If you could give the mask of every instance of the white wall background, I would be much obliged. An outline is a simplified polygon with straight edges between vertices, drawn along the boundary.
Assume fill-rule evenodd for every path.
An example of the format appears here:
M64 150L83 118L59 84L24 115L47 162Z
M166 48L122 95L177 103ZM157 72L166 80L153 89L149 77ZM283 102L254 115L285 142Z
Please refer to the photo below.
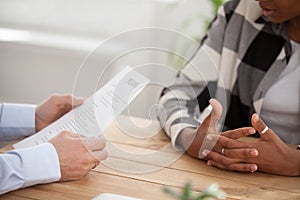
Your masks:
M203 33L203 22L207 17L211 17L212 10L207 0L101 0L5 0L0 0L0 102L39 103L53 93L72 93L76 74L80 66L89 52L106 39L125 31L143 27L158 27L169 28L179 31L192 37L200 37ZM157 99L159 88L154 87L138 98L135 109L131 109L133 114L139 116L147 116L147 110ZM101 60L105 60L105 56L112 55L119 45L126 45L129 41L119 41L119 43L110 46L104 54L99 56L99 68L95 69L95 74L101 70ZM156 53L147 58L140 56L131 57L131 62L140 62L156 60ZM175 74L159 74L161 77L165 77L169 82ZM88 77L82 87L90 90ZM155 72L148 72L154 76L158 76ZM107 81L113 73L106 77ZM88 93L79 95L88 95Z

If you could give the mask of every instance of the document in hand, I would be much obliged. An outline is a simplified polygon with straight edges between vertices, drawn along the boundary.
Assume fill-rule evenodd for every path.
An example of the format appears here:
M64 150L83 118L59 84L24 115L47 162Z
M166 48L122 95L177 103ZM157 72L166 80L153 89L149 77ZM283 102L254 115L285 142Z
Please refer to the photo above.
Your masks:
M107 126L122 112L143 89L149 82L149 80L132 68L127 66L111 80L87 99L85 101L82 105L74 109L47 127L35 134L15 144L13 148L19 149L41 144L46 142L59 133L64 130L68 130L89 137L99 137Z

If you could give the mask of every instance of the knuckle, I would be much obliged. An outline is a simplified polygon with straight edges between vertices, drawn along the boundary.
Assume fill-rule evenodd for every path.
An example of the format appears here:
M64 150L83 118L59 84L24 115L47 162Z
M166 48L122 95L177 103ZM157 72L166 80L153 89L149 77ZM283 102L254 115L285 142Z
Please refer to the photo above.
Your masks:
M85 171L84 175L86 175L90 170L90 169L89 165L85 165L84 170Z
M215 156L215 160L220 163L224 164L226 162L224 157L220 156Z
M247 129L241 131L240 133L241 137L244 137L248 135L249 131L248 127Z
M223 165L227 167L231 164L229 160L227 159L223 159L222 162Z
M230 141L226 140L222 140L222 142L223 146L228 147L230 147Z
M241 156L245 158L249 157L250 153L251 152L247 149L243 150L242 151Z
M92 163L97 161L97 158L93 155L91 154L93 153L88 152L88 155L85 162L88 163Z
M258 125L259 131L263 131L263 130L266 126L264 122L260 119L258 123Z
M65 94L64 97L67 101L68 99L68 102L72 102L73 98L74 97L70 94Z
M63 130L65 131L63 131L59 134L62 134L64 136L68 136L70 134L69 131Z
M229 149L227 149L224 151L224 155L228 157L235 157L235 152L234 154L233 150Z
M83 173L88 172L90 169L90 163L93 163L91 162L87 162L89 161L85 160L80 163L81 167L82 174Z

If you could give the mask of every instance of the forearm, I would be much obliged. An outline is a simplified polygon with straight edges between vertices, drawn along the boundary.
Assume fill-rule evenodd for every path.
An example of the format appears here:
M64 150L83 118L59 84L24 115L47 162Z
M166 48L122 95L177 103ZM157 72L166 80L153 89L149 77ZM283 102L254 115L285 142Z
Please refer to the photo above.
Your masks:
M196 133L196 128L186 127L188 128L183 129L178 136L176 143L182 147L185 151L192 152L196 152L196 149L191 148L191 145L194 139L195 139ZM196 154L195 155L196 157Z
M179 134L184 128L189 127L198 127L200 123L196 120L199 115L199 110L198 103L196 99L196 95L193 89L194 88L190 88L191 83L182 77L178 77L178 78L175 82L161 98L159 102L160 106L158 110L158 117L162 126L167 134L171 139L173 147L180 149L180 148L176 143L177 138Z
M10 104L4 103L6 104L0 104L0 140L3 141L7 141L12 140L30 135L31 134L35 133L35 111L36 107L35 105L23 104Z
M60 169L58 157L56 153L55 148L49 143L45 143L47 144L40 145L30 148L17 150L8 152L4 154L0 155L0 194L21 188L41 183L47 183L59 180L60 176Z

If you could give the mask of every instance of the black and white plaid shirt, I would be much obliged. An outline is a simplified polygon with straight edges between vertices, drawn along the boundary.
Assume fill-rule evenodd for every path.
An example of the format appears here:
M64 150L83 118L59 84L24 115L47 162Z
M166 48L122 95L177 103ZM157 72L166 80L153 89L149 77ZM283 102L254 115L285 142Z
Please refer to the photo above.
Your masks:
M209 99L213 97L219 100L223 107L223 129L233 129L251 125L251 115L255 112L260 113L266 92L286 67L291 55L291 45L284 24L285 23L277 24L270 22L262 16L262 12L257 1L251 0L233 0L227 2L220 8L217 16L211 25L207 35L203 39L198 51L190 61L179 74L175 82L169 87L164 89L161 96L160 103L164 109L160 109L158 115L166 133L171 139L174 146L177 137L180 131L187 127L199 127L199 119L209 104ZM289 142L300 143L300 141L286 141Z

